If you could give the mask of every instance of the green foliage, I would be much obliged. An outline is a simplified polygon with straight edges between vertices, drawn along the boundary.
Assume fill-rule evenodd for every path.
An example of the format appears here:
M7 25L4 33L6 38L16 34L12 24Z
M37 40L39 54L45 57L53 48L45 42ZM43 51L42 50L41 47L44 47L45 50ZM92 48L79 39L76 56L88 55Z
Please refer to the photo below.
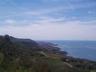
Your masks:
M4 58L4 57L3 53L0 53L0 64L3 62Z

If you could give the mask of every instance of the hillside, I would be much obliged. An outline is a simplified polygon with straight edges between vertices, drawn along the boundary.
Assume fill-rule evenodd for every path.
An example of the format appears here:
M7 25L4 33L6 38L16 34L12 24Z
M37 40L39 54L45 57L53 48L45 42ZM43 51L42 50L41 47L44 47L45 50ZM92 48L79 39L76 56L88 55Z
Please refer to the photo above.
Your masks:
M37 42L33 40L29 39L23 39L15 38L11 36L7 35L3 36L0 36L0 72L96 72L96 62L82 59L75 58L68 56L67 57L67 52L61 51L60 52L60 48L57 47L50 43L44 42Z

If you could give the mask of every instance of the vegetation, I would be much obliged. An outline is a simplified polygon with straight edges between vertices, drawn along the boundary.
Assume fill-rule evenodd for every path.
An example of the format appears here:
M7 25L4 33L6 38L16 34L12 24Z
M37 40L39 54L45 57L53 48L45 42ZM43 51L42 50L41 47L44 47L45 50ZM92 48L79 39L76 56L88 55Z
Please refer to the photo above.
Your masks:
M58 48L54 47L48 43L43 43L42 45L32 40L26 39L19 39L11 37L7 35L5 36L0 36L0 72L96 72L96 62L91 61L87 60L81 59L70 57L66 55L68 53L64 52L62 53Z

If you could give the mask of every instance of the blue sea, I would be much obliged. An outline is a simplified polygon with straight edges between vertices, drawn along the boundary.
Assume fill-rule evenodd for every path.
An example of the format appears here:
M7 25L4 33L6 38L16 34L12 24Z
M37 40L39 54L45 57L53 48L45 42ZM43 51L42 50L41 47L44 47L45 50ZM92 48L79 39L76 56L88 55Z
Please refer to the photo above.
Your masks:
M68 53L68 55L78 58L86 59L91 60L92 60L96 61L96 41L68 41L70 40L60 41L61 40L57 41L56 40L54 41L47 41L55 44L57 44L57 46L61 48L62 51L67 51Z

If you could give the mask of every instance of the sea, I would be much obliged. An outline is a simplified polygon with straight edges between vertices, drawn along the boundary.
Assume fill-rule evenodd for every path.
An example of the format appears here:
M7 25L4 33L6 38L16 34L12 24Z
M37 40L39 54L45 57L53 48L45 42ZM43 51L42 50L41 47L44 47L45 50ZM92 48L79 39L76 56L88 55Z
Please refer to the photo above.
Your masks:
M66 40L62 41L64 40L49 40L51 41L47 41L54 44L58 47L63 51L69 52L68 53L68 55L71 56L78 58L86 59L96 61L96 41L80 41Z

